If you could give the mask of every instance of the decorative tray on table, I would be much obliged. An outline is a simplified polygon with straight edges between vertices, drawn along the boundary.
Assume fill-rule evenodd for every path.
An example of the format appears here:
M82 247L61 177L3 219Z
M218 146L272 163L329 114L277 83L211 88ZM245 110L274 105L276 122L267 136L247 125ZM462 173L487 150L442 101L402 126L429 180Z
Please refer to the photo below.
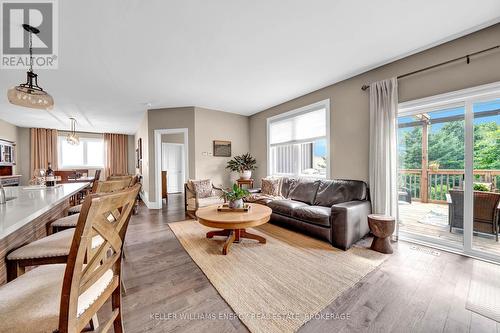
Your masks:
M241 208L231 208L226 204L220 205L217 209L217 211L222 212L247 212L249 211L251 207L249 204L245 203L243 207Z

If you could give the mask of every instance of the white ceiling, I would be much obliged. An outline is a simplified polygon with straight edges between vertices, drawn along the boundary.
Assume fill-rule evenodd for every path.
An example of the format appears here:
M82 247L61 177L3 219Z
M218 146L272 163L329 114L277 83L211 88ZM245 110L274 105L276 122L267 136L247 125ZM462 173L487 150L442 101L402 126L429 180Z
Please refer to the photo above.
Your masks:
M152 108L184 106L198 106L249 115L336 82L395 59L497 22L500 15L500 0L442 0L438 1L402 0L253 0L169 0L139 1L107 0L59 1L60 25L59 70L38 70L40 85L54 96L56 107L52 112L25 109L8 104L6 93L8 88L23 81L25 74L20 70L0 70L0 118L19 126L68 129L70 116L77 118L78 130L134 134L150 101Z

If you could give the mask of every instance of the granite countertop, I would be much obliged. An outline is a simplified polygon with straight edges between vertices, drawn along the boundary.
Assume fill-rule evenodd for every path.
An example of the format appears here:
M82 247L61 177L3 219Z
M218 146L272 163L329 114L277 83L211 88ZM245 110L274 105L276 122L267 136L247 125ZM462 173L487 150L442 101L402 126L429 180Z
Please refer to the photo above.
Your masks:
M87 187L90 183L71 183L52 188L28 189L24 186L12 187L5 187L5 191L7 199L14 197L14 199L6 201L6 204L0 204L0 240L6 237L25 225L29 223L60 203L81 190Z

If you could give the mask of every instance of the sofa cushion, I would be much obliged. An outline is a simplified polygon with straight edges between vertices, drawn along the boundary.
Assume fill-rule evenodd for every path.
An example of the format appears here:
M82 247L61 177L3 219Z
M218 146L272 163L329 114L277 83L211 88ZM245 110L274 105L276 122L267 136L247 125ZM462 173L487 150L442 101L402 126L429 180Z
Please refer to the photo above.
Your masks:
M367 200L368 194L367 184L363 181L351 180L321 180L314 202L314 205L329 207L336 204L356 200Z
M316 195L320 182L319 180L315 180L304 178L299 178L291 182L288 195L288 198L292 200L299 201L312 205L314 202Z
M288 216L292 216L292 211L300 207L308 206L308 205L302 202L295 201L291 200L285 200L287 199L283 200L274 200L268 203L268 207L272 209L273 213L275 213Z
M289 193L289 189L291 184L295 179L286 177L282 177L280 183L280 192L279 194L284 197L287 198Z
M330 227L330 223L331 209L327 207L317 206L306 206L304 207L299 207L292 211L292 217L307 222L326 227Z
M281 196L273 196L260 193L251 193L251 194L247 196L244 200L246 202L257 203L261 204L266 205L270 202L276 200L281 200L285 199Z
M199 199L193 198L189 198L187 201L188 207L187 205L187 210L190 211L194 211L199 208L208 206L212 205L221 204L223 204L225 200L217 196L211 196L213 197L201 198L197 198Z
M274 196L278 196L280 192L280 179L278 178L263 178L261 181L261 193L265 195Z
M212 183L210 179L206 179L202 180L189 180L188 182L189 186L196 194L198 198L206 198L212 196Z

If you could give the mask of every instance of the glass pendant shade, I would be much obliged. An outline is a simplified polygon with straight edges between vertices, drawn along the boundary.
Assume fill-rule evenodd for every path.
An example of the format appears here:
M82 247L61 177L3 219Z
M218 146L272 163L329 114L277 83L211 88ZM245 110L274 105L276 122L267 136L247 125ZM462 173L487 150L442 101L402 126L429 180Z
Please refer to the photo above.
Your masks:
M76 121L74 118L70 118L71 124L71 132L67 135L66 140L69 144L74 145L79 145L80 142L79 139L78 135L76 133Z
M22 84L12 88L8 90L7 96L10 103L16 105L24 107L47 110L53 109L54 105L54 101L51 95L44 91L40 88L36 86L31 86L31 87L27 84Z
M23 28L29 33L29 43L30 65L27 75L26 83L20 84L8 90L7 95L9 102L12 104L24 107L47 110L53 109L54 105L54 101L51 95L44 91L38 84L38 75L33 72L33 61L32 38L33 33L37 34L41 32L38 29L27 24L23 24Z
M69 144L74 145L79 145L79 138L76 134L70 133L67 137L66 139Z

